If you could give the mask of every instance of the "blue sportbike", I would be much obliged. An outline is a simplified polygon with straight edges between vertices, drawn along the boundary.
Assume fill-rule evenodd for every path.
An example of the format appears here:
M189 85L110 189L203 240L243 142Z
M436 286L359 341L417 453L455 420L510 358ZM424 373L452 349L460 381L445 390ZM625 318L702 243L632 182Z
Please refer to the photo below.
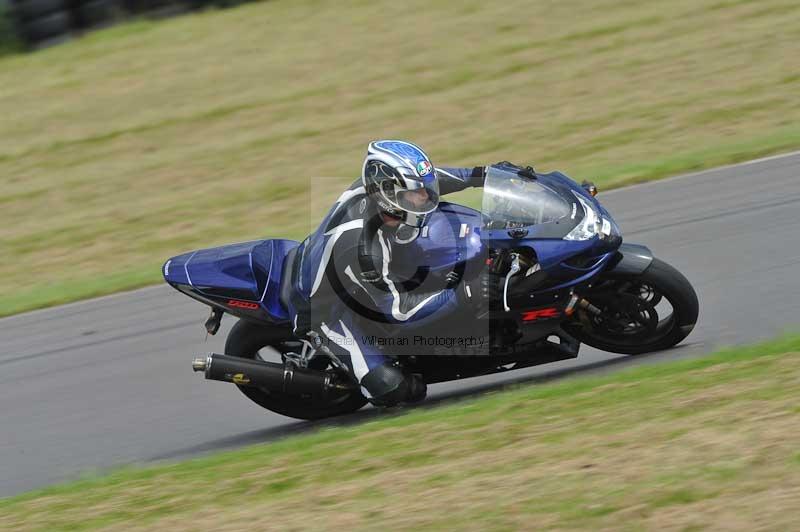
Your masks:
M696 323L700 305L691 283L676 269L655 257L646 246L624 243L617 223L596 198L596 188L588 183L579 184L560 172L545 173L505 163L487 167L481 210L442 201L414 242L416 272L432 278L458 272L460 277L458 311L413 327L388 329L372 340L407 371L422 375L427 384L513 370L577 357L581 343L609 352L633 355L671 348L689 335ZM209 379L232 382L249 398L268 410L299 419L317 419L353 412L367 403L356 380L319 337L295 337L289 303L296 294L298 273L295 258L299 242L283 239L266 239L189 252L169 259L162 269L167 284L212 308L205 326L210 335L217 332L224 313L238 318L226 341L225 353L194 358L193 368Z

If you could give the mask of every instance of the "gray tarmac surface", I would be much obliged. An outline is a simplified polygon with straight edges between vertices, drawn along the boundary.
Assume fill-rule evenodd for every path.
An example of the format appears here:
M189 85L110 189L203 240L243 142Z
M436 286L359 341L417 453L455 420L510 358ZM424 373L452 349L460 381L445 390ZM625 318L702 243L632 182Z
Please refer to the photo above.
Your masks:
M370 408L334 421L300 422L268 412L251 403L230 384L206 381L190 369L191 356L211 351L222 352L225 337L234 320L227 316L219 334L206 340L202 324L208 314L205 306L162 286L0 319L0 497L128 464L180 458L269 440L326 426L358 423L382 414ZM621 357L584 347L578 359L506 374L432 386L428 404L474 395L516 382L548 380L570 374L613 370L631 364L697 356L722 345L752 342L800 328L800 239L796 208L800 203L800 152L600 194L601 199L621 225L626 241L647 244L657 256L681 270L696 285L702 310L698 326L681 347L637 358Z

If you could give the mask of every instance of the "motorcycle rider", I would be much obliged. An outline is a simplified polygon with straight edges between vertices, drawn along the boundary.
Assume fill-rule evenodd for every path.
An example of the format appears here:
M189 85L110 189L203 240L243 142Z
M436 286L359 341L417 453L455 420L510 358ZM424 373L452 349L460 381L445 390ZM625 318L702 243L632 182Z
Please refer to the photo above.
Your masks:
M467 188L483 186L485 167L463 168L435 168L423 150L412 143L396 140L380 140L369 143L362 169L362 177L340 196L316 231L299 246L294 265L299 272L290 302L296 337L314 339L318 348L323 341L333 355L346 365L361 385L362 393L375 404L387 406L401 402L414 402L425 397L426 387L420 375L406 373L381 351L370 336L391 326L424 323L434 312L438 318L457 307L456 287L460 278L459 272L450 272L443 281L430 283L416 281L404 271L409 264L400 264L396 257L423 232L428 216L437 208L440 196Z

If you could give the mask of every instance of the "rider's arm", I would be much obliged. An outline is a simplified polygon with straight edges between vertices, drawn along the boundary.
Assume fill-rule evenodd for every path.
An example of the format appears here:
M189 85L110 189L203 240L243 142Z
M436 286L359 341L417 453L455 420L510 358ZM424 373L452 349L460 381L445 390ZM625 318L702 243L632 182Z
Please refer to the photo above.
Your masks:
M406 290L402 283L396 280L385 279L388 291L370 295L377 309L384 317L387 322L394 323L418 322L434 313L447 314L453 309L456 303L455 292L453 288L442 288L436 291Z
M409 283L405 276L408 272L407 258L395 257L399 262L392 261L392 256L390 238L378 227L373 234L368 223L361 236L372 237L371 242L360 238L358 268L361 272L361 276L347 276L368 294L371 303L370 305L375 312L383 317L382 321L393 323L413 322L422 319L443 308L454 305L454 289L446 282L420 285L416 282Z
M437 167L436 171L439 183L440 194L443 195L463 190L469 187L482 187L483 185L486 171L484 166L479 166L470 168L442 167Z

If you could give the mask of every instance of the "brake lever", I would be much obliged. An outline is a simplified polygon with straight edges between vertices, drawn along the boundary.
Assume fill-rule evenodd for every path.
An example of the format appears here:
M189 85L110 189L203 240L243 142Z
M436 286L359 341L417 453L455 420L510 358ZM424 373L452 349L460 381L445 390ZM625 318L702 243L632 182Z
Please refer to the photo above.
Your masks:
M508 304L507 292L509 283L511 277L520 271L521 267L519 259L519 255L516 253L511 253L512 263L508 273L506 275L503 293L503 303L505 312L509 312L511 310Z

